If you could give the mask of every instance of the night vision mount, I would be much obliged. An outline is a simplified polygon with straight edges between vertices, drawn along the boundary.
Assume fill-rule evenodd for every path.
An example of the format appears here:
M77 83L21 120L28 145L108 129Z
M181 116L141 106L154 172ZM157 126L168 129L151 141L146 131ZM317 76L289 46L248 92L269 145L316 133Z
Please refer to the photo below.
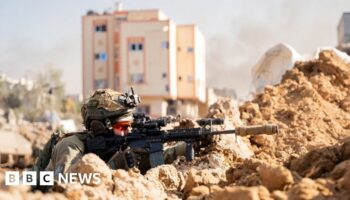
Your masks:
M125 107L129 108L133 108L137 106L141 101L139 96L135 94L134 90L131 86L131 91L125 93L123 96L119 97L119 101L122 102Z

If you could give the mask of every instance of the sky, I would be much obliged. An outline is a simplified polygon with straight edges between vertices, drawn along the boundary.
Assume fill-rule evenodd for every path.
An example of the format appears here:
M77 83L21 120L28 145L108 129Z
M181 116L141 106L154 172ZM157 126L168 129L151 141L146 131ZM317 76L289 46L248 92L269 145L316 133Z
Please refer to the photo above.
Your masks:
M247 94L250 88L250 70L266 50L279 43L286 43L292 46L301 54L305 56L312 56L319 47L330 46L337 46L337 26L343 12L350 11L350 0L344 0L215 0L122 0L124 10L133 9L158 8L164 11L166 15L178 24L195 23L206 38L207 62L207 86L235 89L241 97ZM82 66L81 37L81 16L85 15L88 10L94 10L100 12L112 10L115 1L109 0L1 0L0 13L0 71L13 78L26 77L31 78L48 66L63 69L63 80L66 86L66 91L70 94L81 93L82 78L81 73Z

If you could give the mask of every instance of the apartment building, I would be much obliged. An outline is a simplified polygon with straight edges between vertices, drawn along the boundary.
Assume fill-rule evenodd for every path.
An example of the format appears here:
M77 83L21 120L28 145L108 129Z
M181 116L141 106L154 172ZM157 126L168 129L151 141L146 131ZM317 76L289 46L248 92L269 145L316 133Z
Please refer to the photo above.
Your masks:
M205 47L204 38L195 25L177 25L160 10L125 10L117 9L111 13L98 14L90 11L82 18L83 62L83 97L88 96L91 91L102 88L111 88L118 91L126 91L132 86L141 97L142 103L138 109L155 117L179 114L183 116L194 116L198 114L199 105L206 102Z

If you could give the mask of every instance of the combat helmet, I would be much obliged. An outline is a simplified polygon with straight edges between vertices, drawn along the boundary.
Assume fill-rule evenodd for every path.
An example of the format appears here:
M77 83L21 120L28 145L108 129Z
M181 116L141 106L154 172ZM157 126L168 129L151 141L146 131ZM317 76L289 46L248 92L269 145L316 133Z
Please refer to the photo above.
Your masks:
M87 130L96 129L96 125L98 127L97 129L101 130L101 126L108 128L113 124L121 120L127 120L131 119L133 113L136 107L140 103L140 99L138 95L135 95L133 90L131 87L131 92L123 93L125 94L109 89L99 89L94 92L85 102L82 106L81 112L83 120L83 123Z

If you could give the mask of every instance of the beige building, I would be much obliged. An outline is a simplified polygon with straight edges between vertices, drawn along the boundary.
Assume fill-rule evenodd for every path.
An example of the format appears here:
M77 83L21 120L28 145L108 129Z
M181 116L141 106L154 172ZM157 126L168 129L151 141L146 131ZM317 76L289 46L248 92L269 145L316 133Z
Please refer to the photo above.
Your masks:
M126 91L132 86L141 97L142 101L141 110L156 117L171 114L180 114L184 116L193 116L198 114L199 104L206 102L205 57L205 44L203 36L195 25L177 25L160 10L122 10L118 9L111 14L97 14L91 11L82 17L83 49L83 94L85 98L93 90L101 88L110 88L120 91Z

